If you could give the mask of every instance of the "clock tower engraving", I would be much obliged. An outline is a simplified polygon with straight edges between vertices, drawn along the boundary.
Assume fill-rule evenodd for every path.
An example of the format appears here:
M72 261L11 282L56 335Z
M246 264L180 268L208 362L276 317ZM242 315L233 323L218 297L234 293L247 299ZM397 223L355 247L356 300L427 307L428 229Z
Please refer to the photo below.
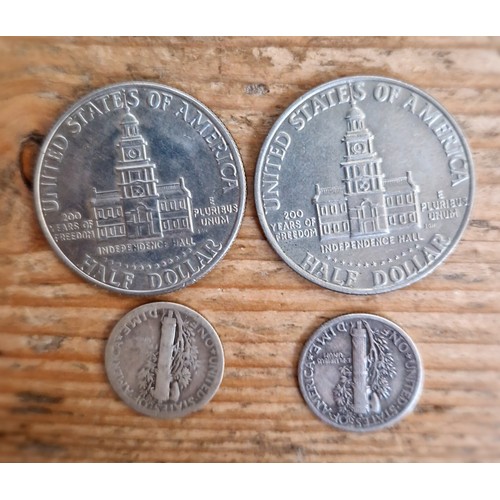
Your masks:
M139 123L136 117L128 109L120 125L122 134L116 146L118 150L118 160L115 168L116 182L122 201L127 237L132 238L145 238L161 236L161 232L158 208L158 196L157 186L158 182L156 166L148 156L147 142L139 132Z
M343 140L346 150L345 160L340 164L343 171L343 180L351 229L351 236L367 235L385 233L389 231L384 195L385 189L383 181L384 175L381 170L382 160L373 148L373 135L365 126L365 116L361 109L354 103L345 118L347 123L347 131Z
M177 181L160 185L157 166L150 158L148 143L140 132L140 122L126 105L124 115L119 124L120 136L116 144L116 161L114 166L115 190L99 191L95 188L92 203L98 239L103 240L118 238L127 238L133 240L175 237L177 235L186 235L194 233L192 195L186 186L183 177L179 177Z
M317 184L312 202L315 207L319 233L321 242L339 238L360 238L386 234L398 231L407 231L421 227L421 210L419 198L420 189L413 179L411 171L407 171L405 176L391 178L387 179L382 170L383 161L374 148L374 135L365 124L366 115L355 102L351 94L351 106L345 116L346 131L342 141L345 148L344 160L340 162L341 176L341 185L323 187Z

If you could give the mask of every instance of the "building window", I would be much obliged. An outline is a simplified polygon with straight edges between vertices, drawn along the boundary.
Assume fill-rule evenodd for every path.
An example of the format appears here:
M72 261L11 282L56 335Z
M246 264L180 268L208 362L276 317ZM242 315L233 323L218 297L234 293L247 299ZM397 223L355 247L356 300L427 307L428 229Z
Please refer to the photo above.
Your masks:
M179 199L179 209L185 210L187 208L186 205L186 201L185 199L181 199L180 201Z
M358 177L361 175L359 166L357 164L355 165L351 165L347 167L347 173L348 179L350 179Z
M340 213L345 213L347 208L346 203L341 203L340 206Z
M328 224L324 224L321 226L322 230L322 234L330 234L330 229Z
M395 217L396 216L393 215L389 216L388 221L389 219L389 224L391 225L395 225L396 223Z
M339 229L339 225L338 223L334 223L333 222L332 227L334 233L338 233L340 228Z
M107 209L107 217L109 218L113 218L114 216L114 212L112 207L111 207Z
M402 224L406 224L407 220L406 218L406 214L399 214L399 223Z
M126 129L126 133L128 137L138 136L138 130L137 125L127 125Z
M342 224L343 231L348 231L349 227L347 221L343 221Z
M372 218L376 216L376 213L373 206L371 204L367 203L363 203L361 209L361 218L365 219Z
M322 205L321 207L320 205L320 211L321 215L327 215L327 207L326 205Z
M387 196L386 199L386 204L389 208L390 207L393 205L393 197L391 196Z
M396 200L397 205L399 206L403 204L403 195L397 195Z
M416 216L415 212L412 212L408 214L408 218L410 222L414 223L418 222L416 220Z
M97 216L99 219L103 219L104 217L104 210L102 208L98 208L100 209L97 209Z
M410 204L413 203L413 193L410 193L406 195L406 202Z

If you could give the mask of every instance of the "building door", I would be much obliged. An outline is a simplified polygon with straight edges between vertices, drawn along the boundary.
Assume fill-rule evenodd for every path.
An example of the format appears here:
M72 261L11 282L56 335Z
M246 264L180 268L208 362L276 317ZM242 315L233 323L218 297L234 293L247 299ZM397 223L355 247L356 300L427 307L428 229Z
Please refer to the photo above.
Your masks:
M128 236L132 238L144 238L156 236L154 222L154 215L153 211L142 204L139 204L136 209L128 213Z
M372 202L368 200L364 200L361 205L361 213L362 217L360 221L361 232L364 234L371 234L376 232L379 230L378 223L378 211L376 206L373 206Z

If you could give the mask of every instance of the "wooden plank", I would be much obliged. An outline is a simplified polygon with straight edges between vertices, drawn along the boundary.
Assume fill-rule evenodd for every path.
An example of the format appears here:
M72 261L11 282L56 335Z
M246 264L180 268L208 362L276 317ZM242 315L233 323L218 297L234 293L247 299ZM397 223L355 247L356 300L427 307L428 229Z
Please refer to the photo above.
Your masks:
M208 461L275 462L500 461L500 328L500 220L500 174L497 166L500 143L500 39L487 37L273 38L221 37L209 38L0 38L0 232L0 461ZM226 369L221 387L209 406L183 420L159 421L136 414L115 397L104 372L103 356L106 339L117 320L129 309L156 299L119 296L85 283L53 254L38 225L32 202L32 176L39 145L58 116L77 99L100 86L133 79L152 80L176 87L197 97L221 117L238 144L245 166L249 193L244 221L235 243L223 261L200 282L181 291L157 297L191 306L209 319L218 331L225 349ZM434 273L408 288L374 297L347 296L319 288L292 272L269 246L258 223L253 198L253 175L261 144L274 121L291 102L313 86L335 78L356 74L376 74L397 78L419 86L440 101L456 118L469 140L476 168L476 197L470 224L454 253ZM362 311L383 315L401 325L414 339L422 355L426 373L423 393L415 412L391 429L360 435L337 431L320 422L308 409L300 396L296 376L297 361L304 342L320 324L337 314Z

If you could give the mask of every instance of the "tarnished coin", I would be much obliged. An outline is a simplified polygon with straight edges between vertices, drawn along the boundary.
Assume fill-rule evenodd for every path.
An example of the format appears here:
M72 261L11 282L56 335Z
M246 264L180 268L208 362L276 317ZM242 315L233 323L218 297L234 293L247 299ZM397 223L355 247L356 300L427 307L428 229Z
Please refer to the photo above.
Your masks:
M355 294L372 294L394 290L415 282L433 271L452 251L464 230L470 212L473 192L473 165L465 139L454 120L439 103L419 89L399 81L380 77L351 77L330 82L312 90L293 103L276 122L265 141L258 161L255 179L255 196L258 215L267 238L275 250L292 269L314 283L333 290Z
M236 236L243 216L245 197L245 179L242 163L234 141L219 119L199 101L181 91L162 85L143 82L128 82L100 89L83 98L62 115L45 140L38 161L34 183L36 207L41 225L50 244L65 263L89 281L115 291L136 294L164 293L179 289L202 278L225 254Z
M413 409L421 392L423 372L417 349L407 334L395 324L379 316L368 314L349 314L332 319L317 329L305 345L300 358L298 375L301 392L308 406L323 421L342 430L355 431L368 431L380 429L394 424Z
M118 395L126 404L142 414L159 418L178 418L200 409L214 396L222 380L224 365L223 349L218 335L210 323L198 313L187 307L169 302L155 302L138 307L126 314L115 326L108 340L105 355L105 366L110 383Z

